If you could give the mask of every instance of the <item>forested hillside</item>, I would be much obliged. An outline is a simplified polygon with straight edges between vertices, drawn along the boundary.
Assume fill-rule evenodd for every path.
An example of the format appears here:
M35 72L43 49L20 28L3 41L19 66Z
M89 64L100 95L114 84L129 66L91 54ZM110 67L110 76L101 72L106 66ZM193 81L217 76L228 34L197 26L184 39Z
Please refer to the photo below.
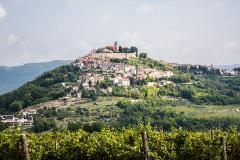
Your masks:
M61 82L73 81L75 75L75 78L78 71L74 71L74 67L71 65L66 65L57 68L51 71L47 72L44 73L33 81L25 84L19 88L9 93L0 96L0 102L1 112L12 111L10 112L15 112L20 110L28 106L36 104L43 102L46 102L50 100L57 99L66 95L65 89L61 86Z
M64 61L58 60L55 61L38 63L32 63L19 66L14 66L10 67L0 66L0 94L5 94L3 93L9 92L15 89L16 89L27 82L30 81L34 80L36 77L42 74L47 71L49 71L53 69L62 65L68 64L72 62L73 61L62 60Z

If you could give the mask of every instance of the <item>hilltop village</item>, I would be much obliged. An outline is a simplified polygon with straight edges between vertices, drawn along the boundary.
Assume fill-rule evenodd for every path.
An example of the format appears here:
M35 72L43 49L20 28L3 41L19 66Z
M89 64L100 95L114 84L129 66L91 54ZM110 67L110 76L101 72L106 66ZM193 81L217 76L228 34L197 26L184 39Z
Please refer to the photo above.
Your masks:
M108 80L113 82L113 84L122 87L128 87L131 83L131 79L142 80L147 79L145 78L150 77L153 79L158 79L166 77L167 78L173 76L173 71L166 71L158 70L153 68L140 66L136 65L130 65L122 62L129 59L138 57L145 57L148 55L145 53L140 53L138 56L138 49L135 47L130 47L130 48L119 46L116 41L112 46L107 46L96 50L92 50L88 55L81 57L76 60L73 65L78 67L82 72L77 81L76 84L69 84L63 83L63 87L71 87L76 90L80 87L90 90L94 90L94 86L102 81ZM164 85L163 81L155 85ZM107 91L111 91L110 87ZM149 85L153 85L151 82Z

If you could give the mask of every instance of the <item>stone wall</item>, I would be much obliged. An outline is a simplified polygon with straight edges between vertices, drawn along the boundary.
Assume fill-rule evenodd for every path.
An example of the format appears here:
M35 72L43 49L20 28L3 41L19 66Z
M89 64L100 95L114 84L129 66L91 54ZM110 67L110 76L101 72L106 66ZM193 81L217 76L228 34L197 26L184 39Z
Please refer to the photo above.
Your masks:
M127 59L134 58L136 57L136 53L90 53L89 55L94 58L104 59L107 58L117 58L122 59L126 58Z

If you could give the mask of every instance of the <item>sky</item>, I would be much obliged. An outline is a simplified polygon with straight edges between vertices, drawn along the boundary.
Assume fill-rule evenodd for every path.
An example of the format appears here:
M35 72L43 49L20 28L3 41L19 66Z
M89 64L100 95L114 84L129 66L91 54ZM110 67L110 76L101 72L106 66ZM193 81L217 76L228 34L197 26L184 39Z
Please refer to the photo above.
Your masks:
M112 44L115 41L124 46L137 46L140 52L147 52L150 57L170 62L198 64L240 64L240 0L0 0L0 65L18 65L26 63L40 62L44 61L69 59L73 60L88 53L92 49Z

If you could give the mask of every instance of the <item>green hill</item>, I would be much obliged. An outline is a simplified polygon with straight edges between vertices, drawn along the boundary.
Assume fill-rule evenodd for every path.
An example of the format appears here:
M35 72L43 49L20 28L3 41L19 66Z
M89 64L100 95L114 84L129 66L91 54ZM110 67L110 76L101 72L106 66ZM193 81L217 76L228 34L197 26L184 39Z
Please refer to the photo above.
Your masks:
M25 84L17 89L4 95L0 96L0 107L3 113L4 112L9 111L14 112L18 111L28 106L44 102L51 100L57 99L64 96L66 93L61 85L61 82L72 81L71 77L72 75L71 71L75 70L74 69L71 65L66 65L57 68L51 71L46 72L41 75L31 82L29 82Z
M208 71L205 67L193 68L187 69L183 67L172 67L159 61L153 60L149 58L137 58L123 61L123 63L159 69L162 70L171 70L176 74L170 78L162 78L164 79L173 81L176 85L170 85L159 87L155 87L158 96L154 98L160 98L164 96L181 97L187 99L192 102L198 104L239 104L240 78L238 77L223 77L213 69ZM63 88L61 84L63 82L69 82L76 83L80 75L85 72L72 64L70 64L56 68L56 69L44 73L31 82L29 82L17 89L4 95L0 96L0 106L2 113L5 111L17 111L28 106L51 100L57 99L66 95L69 91ZM136 93L135 98L139 98L144 97L145 99L151 97L151 89L145 85L149 82L153 81L150 77L144 80L131 80L131 86L127 88L117 87L110 82L103 81L96 86L96 95L103 96L105 95L101 93L100 94L99 89L108 87L109 86L113 87L113 91L111 95L126 97L130 97L130 91L132 87L139 91ZM83 97L90 98L90 92L86 92L83 88ZM10 105L14 102L19 105ZM29 67L34 65L28 64ZM109 94L104 96L111 96ZM41 63L39 66L43 66ZM48 66L50 65L44 64Z
M67 106L61 106L58 108L40 109L35 117L35 122L34 131L39 132L50 129L62 130L66 129L75 130L79 128L84 128L92 131L95 123L99 127L110 126L116 128L120 128L128 126L136 126L140 124L150 124L169 131L172 127L183 127L190 130L202 130L214 128L221 128L226 129L235 126L239 126L240 115L236 114L232 117L226 116L236 111L240 105L240 77L222 77L218 69L210 68L210 69L205 66L188 66L182 65L174 67L166 63L148 58L120 59L112 59L109 61L129 65L134 65L140 67L165 71L170 71L174 73L174 76L155 79L148 75L145 79L136 79L136 77L130 77L130 86L126 87L116 86L113 81L108 78L93 85L89 83L90 89L83 88L83 83L79 84L77 90L81 91L83 100L81 102ZM0 96L0 110L2 114L11 113L15 113L29 106L58 99L66 96L71 97L77 96L72 87L66 87L61 83L70 84L77 84L78 77L88 73L106 74L97 68L97 71L82 69L72 64L59 67L51 71L46 72L32 81L9 93ZM172 82L168 84L159 85L164 82ZM225 117L221 112L228 112ZM148 84L158 84L156 87ZM111 92L106 91L111 87ZM214 108L209 106L215 106Z
M4 66L0 66L0 94L3 94L11 91L18 88L19 87L29 81L31 81L35 79L36 77L40 75L44 72L49 71L53 69L62 65L71 63L73 61L63 60L54 60L56 61L37 63L31 63L23 65L17 66L8 67Z

